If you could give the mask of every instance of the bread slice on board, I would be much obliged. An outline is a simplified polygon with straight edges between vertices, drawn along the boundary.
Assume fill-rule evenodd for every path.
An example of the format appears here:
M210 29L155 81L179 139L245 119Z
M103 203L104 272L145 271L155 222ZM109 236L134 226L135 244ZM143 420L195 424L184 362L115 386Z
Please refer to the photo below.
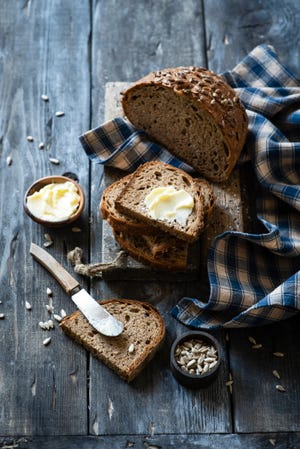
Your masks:
M233 89L226 83L222 77L206 69L197 67L178 67L153 72L136 82L123 93L122 104L125 115L131 123L148 134L151 139L161 144L177 157L186 162L201 174L204 178L217 182L225 181L229 176L238 159L246 139L248 124L247 114L243 105Z
M189 175L184 171L163 162L153 161L141 165L133 174L129 182L123 189L115 201L115 206L117 210L144 223L149 224L180 239L190 242L196 241L204 228L205 224L205 216L203 195L202 190L198 183ZM181 224L175 220L171 220L153 219L145 204L145 198L156 187L171 186L178 190L183 190L191 195L194 201L193 209L187 219L186 224Z
M165 326L163 318L153 306L144 302L126 299L110 299L99 302L104 307L114 316L124 324L124 331L117 337L111 337L103 336L92 327L80 311L76 311L71 315L63 319L60 325L63 331L70 337L85 348L94 356L104 363L123 379L129 382L135 378L152 358L158 349L164 338L165 334Z

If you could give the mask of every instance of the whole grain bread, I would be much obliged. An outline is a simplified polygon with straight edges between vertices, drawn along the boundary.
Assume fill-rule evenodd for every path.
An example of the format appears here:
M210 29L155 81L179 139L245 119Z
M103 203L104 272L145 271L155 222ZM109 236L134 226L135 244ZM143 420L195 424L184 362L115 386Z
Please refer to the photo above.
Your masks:
M123 379L129 382L136 377L155 354L163 340L165 335L165 326L163 318L153 306L144 302L126 299L110 299L98 302L104 307L114 316L124 324L124 329L121 335L114 337L108 337L101 334L94 329L88 322L81 312L77 311L63 319L60 324L63 331L70 337L85 348L94 356L104 363Z
M186 162L207 179L218 182L226 180L229 176L238 159L246 139L248 124L247 114L243 105L233 89L219 76L207 69L196 67L178 67L153 72L136 82L123 93L122 104L124 112L130 122L147 133L153 140L161 144L177 157Z
M116 209L115 205L115 201L117 197L118 197L130 180L132 175L130 174L116 181L105 189L103 192L100 204L100 212L102 219L106 219L111 226L116 230L124 231L124 230L135 233L155 233L156 229L146 223L140 222L134 218L126 215Z
M161 232L155 236L155 235L134 234L125 231L113 230L114 238L120 246L123 249L130 255L141 262L162 270L177 272L181 272L185 271L187 267L188 251L189 243Z
M198 183L192 177L182 170L165 163L156 161L152 161L139 166L132 176L128 183L123 189L115 201L115 206L117 210L144 223L149 224L180 239L190 242L196 241L205 226L205 215L204 200L202 190ZM175 220L170 221L152 218L144 202L147 195L155 188L162 186L172 186L178 190L183 189L193 197L194 201L194 206L192 211L188 217L185 225L179 223Z

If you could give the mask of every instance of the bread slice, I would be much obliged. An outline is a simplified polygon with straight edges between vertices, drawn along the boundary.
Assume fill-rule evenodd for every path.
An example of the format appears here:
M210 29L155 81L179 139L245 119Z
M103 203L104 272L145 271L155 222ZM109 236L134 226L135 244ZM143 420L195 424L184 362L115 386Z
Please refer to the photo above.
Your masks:
M143 164L134 172L130 180L116 199L115 204L117 210L144 223L149 224L180 239L190 242L196 241L204 227L205 212L204 210L202 190L197 182L189 175L185 172L166 163L154 161ZM188 217L185 225L180 224L175 220L170 221L152 218L144 202L147 195L155 188L162 186L172 186L178 190L182 189L189 193L194 199L194 206L192 211Z
M113 230L114 238L120 246L123 249L131 256L141 262L162 270L177 272L183 272L187 269L188 252L189 244L184 241L160 232L160 233L155 236L152 235L134 234L124 231Z
M121 212L116 209L115 205L115 201L117 197L118 197L130 180L132 175L131 174L126 176L115 182L106 188L103 192L100 204L100 212L102 219L106 219L111 226L116 230L124 231L125 230L135 233L155 233L156 229L146 223L140 222L134 218L125 215Z
M104 363L123 379L129 382L134 379L151 359L154 355L162 342L165 335L165 326L163 318L153 306L144 302L126 299L108 299L110 300L99 301L103 307L124 324L124 331L117 337L108 337L101 334L92 327L80 311L75 312L61 321L60 325L63 331L70 337L85 348L94 356Z
M153 72L135 83L123 93L122 104L124 112L130 122L147 133L153 140L161 144L177 157L186 162L201 174L204 178L218 182L226 180L229 176L238 159L246 139L248 124L247 114L243 105L233 89L226 83L222 77L206 69L197 67L178 67Z

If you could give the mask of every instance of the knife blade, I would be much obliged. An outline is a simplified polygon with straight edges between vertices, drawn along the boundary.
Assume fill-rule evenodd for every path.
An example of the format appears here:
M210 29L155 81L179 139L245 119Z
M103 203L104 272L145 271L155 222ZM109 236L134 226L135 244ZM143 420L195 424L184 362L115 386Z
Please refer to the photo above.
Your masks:
M62 287L71 297L71 298L78 308L87 319L93 328L94 328L100 333L106 336L111 336L111 337L120 335L124 327L122 323L114 317L91 296L85 289L81 288L79 282L69 274L69 272L51 255L46 251L32 242L30 248L30 253L59 283Z

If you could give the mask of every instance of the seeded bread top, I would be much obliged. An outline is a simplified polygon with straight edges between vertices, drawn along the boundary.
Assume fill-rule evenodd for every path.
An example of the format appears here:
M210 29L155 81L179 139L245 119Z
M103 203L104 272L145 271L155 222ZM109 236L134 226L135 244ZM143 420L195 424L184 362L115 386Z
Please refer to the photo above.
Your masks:
M136 82L123 93L122 105L126 116L132 123L145 131L156 140L166 146L168 150L184 160L207 178L218 182L227 179L239 156L245 142L248 125L248 118L244 107L234 90L226 83L222 77L205 68L193 67L176 67L153 72ZM188 98L195 106L195 112L190 109L187 113L191 116L197 115L199 109L205 110L206 114L217 126L224 141L224 150L217 149L217 151L225 151L223 167L215 174L212 170L202 171L202 164L195 162L194 150L189 152L188 149L178 149L179 140L175 127L165 130L159 127L160 116L156 117L156 112L151 105L148 111L149 104L146 97L151 98L156 94L153 89L147 92L148 86L157 87L156 95L159 95L159 89L171 91L178 97ZM135 105L136 94L143 98L144 106L143 114L145 118L141 118L141 110L137 111ZM164 138L165 132L172 133L174 140ZM166 102L165 109L166 117L169 113L169 102ZM178 110L178 115L182 114L185 106L181 104L181 110ZM199 130L199 142L201 145L201 134ZM211 156L207 154L207 162ZM201 152L201 148L195 151ZM161 114L160 110L157 114Z
M191 242L196 241L205 225L205 214L203 196L200 185L190 176L184 171L162 162L153 161L141 165L133 174L129 182L124 188L116 200L116 208L127 215L135 218L143 222L148 223L180 239ZM169 221L152 218L144 202L146 197L154 188L168 185L173 187L178 190L182 189L189 193L194 199L194 206L192 211L188 217L185 225L180 224L176 221Z

